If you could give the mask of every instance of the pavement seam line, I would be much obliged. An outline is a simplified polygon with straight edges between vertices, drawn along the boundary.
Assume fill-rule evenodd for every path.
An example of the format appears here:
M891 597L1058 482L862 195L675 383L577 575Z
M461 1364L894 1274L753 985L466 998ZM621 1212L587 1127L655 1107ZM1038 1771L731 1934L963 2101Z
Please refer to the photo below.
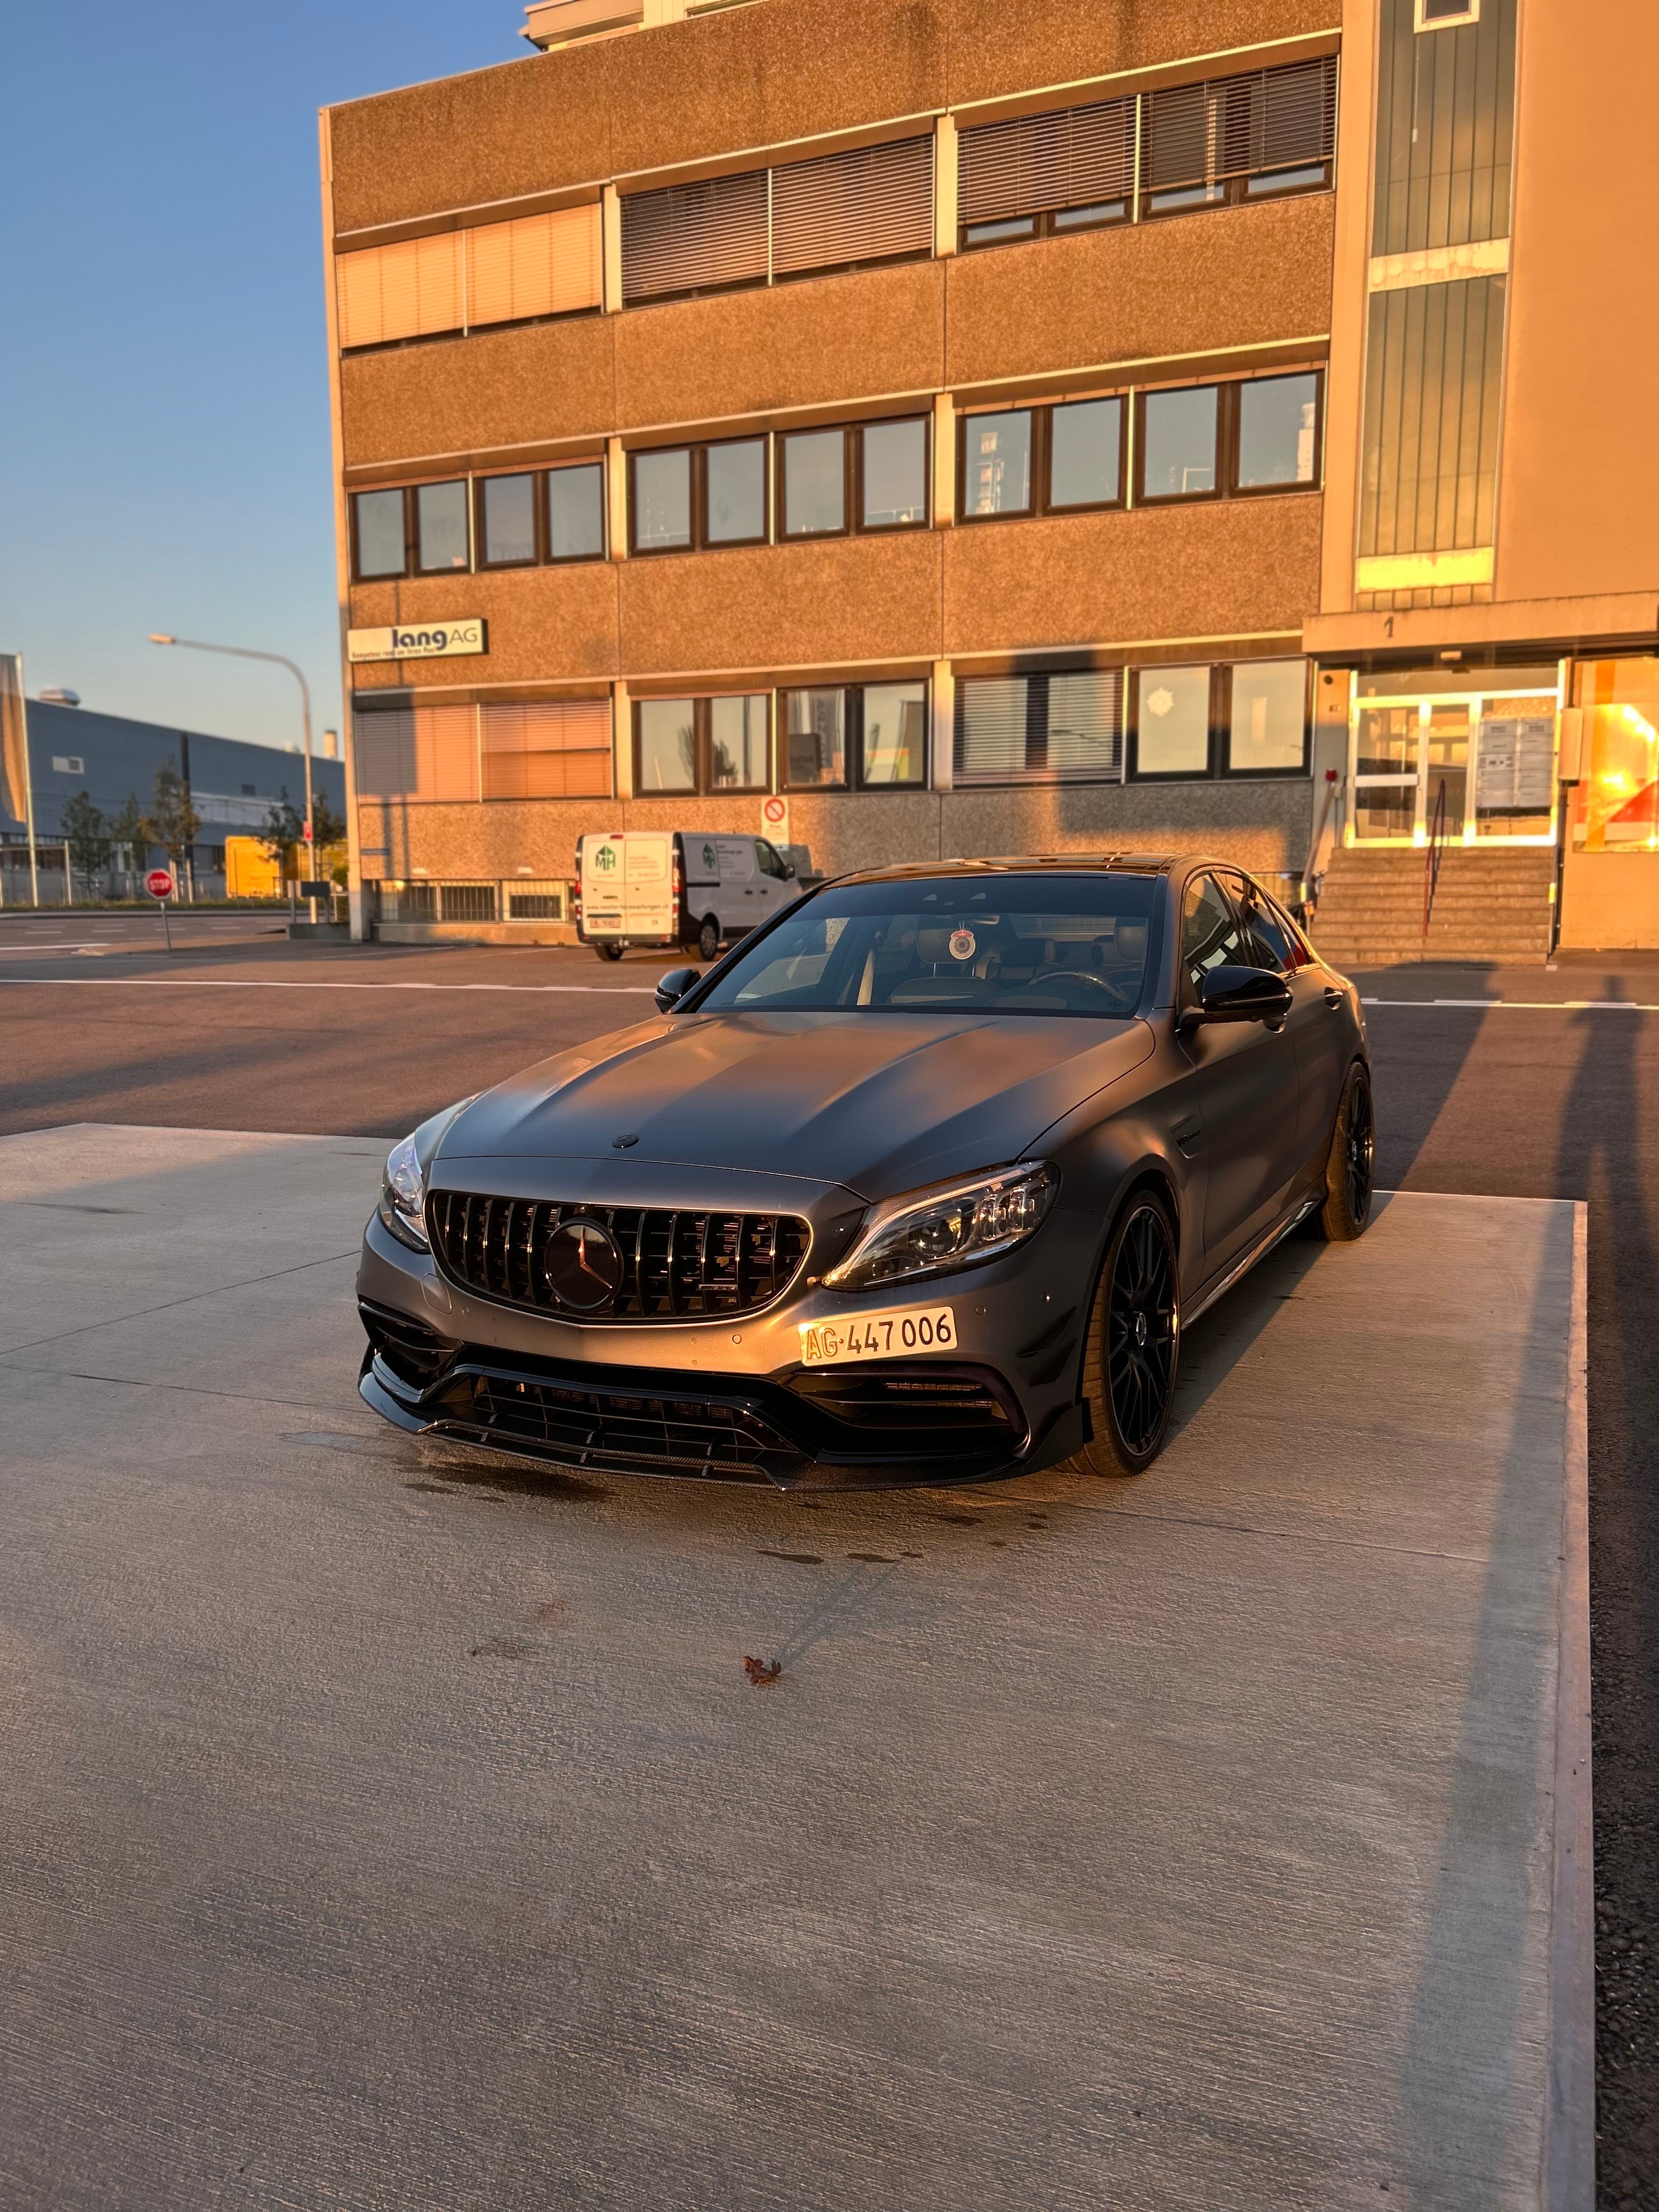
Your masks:
M0 1360L10 1361L16 1353L68 1340L77 1335L118 1326L207 1298L224 1297L243 1288L255 1287L313 1267L333 1265L357 1258L356 1248L344 1254L326 1255L242 1281L214 1285L201 1291L127 1313L111 1316L76 1328L56 1332L42 1339L0 1346Z

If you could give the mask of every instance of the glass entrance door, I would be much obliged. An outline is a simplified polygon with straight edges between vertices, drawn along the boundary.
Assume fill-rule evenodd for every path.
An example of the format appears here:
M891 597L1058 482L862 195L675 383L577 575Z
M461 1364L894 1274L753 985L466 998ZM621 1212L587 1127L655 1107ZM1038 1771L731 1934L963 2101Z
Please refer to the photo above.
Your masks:
M1349 844L1425 844L1437 830L1443 840L1467 844L1501 838L1510 842L1551 843L1555 836L1555 751L1561 689L1548 692L1525 670L1535 681L1527 688L1486 689L1476 680L1431 679L1422 691L1406 691L1411 678L1360 677L1351 711L1349 817L1343 841Z

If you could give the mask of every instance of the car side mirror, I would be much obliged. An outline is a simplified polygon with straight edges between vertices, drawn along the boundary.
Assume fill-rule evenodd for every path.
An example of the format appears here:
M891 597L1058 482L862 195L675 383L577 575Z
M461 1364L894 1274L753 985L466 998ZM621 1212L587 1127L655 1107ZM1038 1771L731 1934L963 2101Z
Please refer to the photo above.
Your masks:
M1293 991L1282 977L1264 969L1225 963L1206 972L1198 983L1198 1006L1183 1012L1180 1024L1183 1029L1204 1024L1261 1021L1275 1029L1282 1027L1293 1005Z
M672 1011L701 978L701 970L695 967L684 967L668 972L660 978L655 988L655 1003L658 1011L663 1014Z
M796 880L797 872L793 864L786 860L781 862L783 876L787 880Z

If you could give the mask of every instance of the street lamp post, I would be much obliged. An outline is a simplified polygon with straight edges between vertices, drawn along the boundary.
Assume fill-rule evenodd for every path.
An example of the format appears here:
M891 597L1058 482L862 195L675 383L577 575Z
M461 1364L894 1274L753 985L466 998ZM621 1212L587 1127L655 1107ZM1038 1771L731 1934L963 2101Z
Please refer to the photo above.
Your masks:
M306 862L315 873L313 819L311 704L308 685L302 670L291 659L282 654L185 639L168 634L151 633L149 642L271 663L286 667L297 681L301 690L304 737L305 826ZM316 921L316 902L313 896L307 902L311 922Z

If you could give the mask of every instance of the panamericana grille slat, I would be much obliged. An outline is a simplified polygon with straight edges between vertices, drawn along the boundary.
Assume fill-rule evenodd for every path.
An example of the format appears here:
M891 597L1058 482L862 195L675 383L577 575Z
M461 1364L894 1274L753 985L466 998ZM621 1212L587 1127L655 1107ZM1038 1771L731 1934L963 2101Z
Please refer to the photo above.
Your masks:
M546 1261L550 1240L562 1224L576 1218L594 1222L608 1231L620 1258L620 1280L609 1306L571 1317L606 1322L741 1316L770 1304L799 1273L811 1237L805 1221L788 1215L629 1208L513 1200L477 1194L438 1191L428 1200L428 1220L434 1255L442 1272L461 1285L501 1302L546 1313L565 1312L550 1282Z

